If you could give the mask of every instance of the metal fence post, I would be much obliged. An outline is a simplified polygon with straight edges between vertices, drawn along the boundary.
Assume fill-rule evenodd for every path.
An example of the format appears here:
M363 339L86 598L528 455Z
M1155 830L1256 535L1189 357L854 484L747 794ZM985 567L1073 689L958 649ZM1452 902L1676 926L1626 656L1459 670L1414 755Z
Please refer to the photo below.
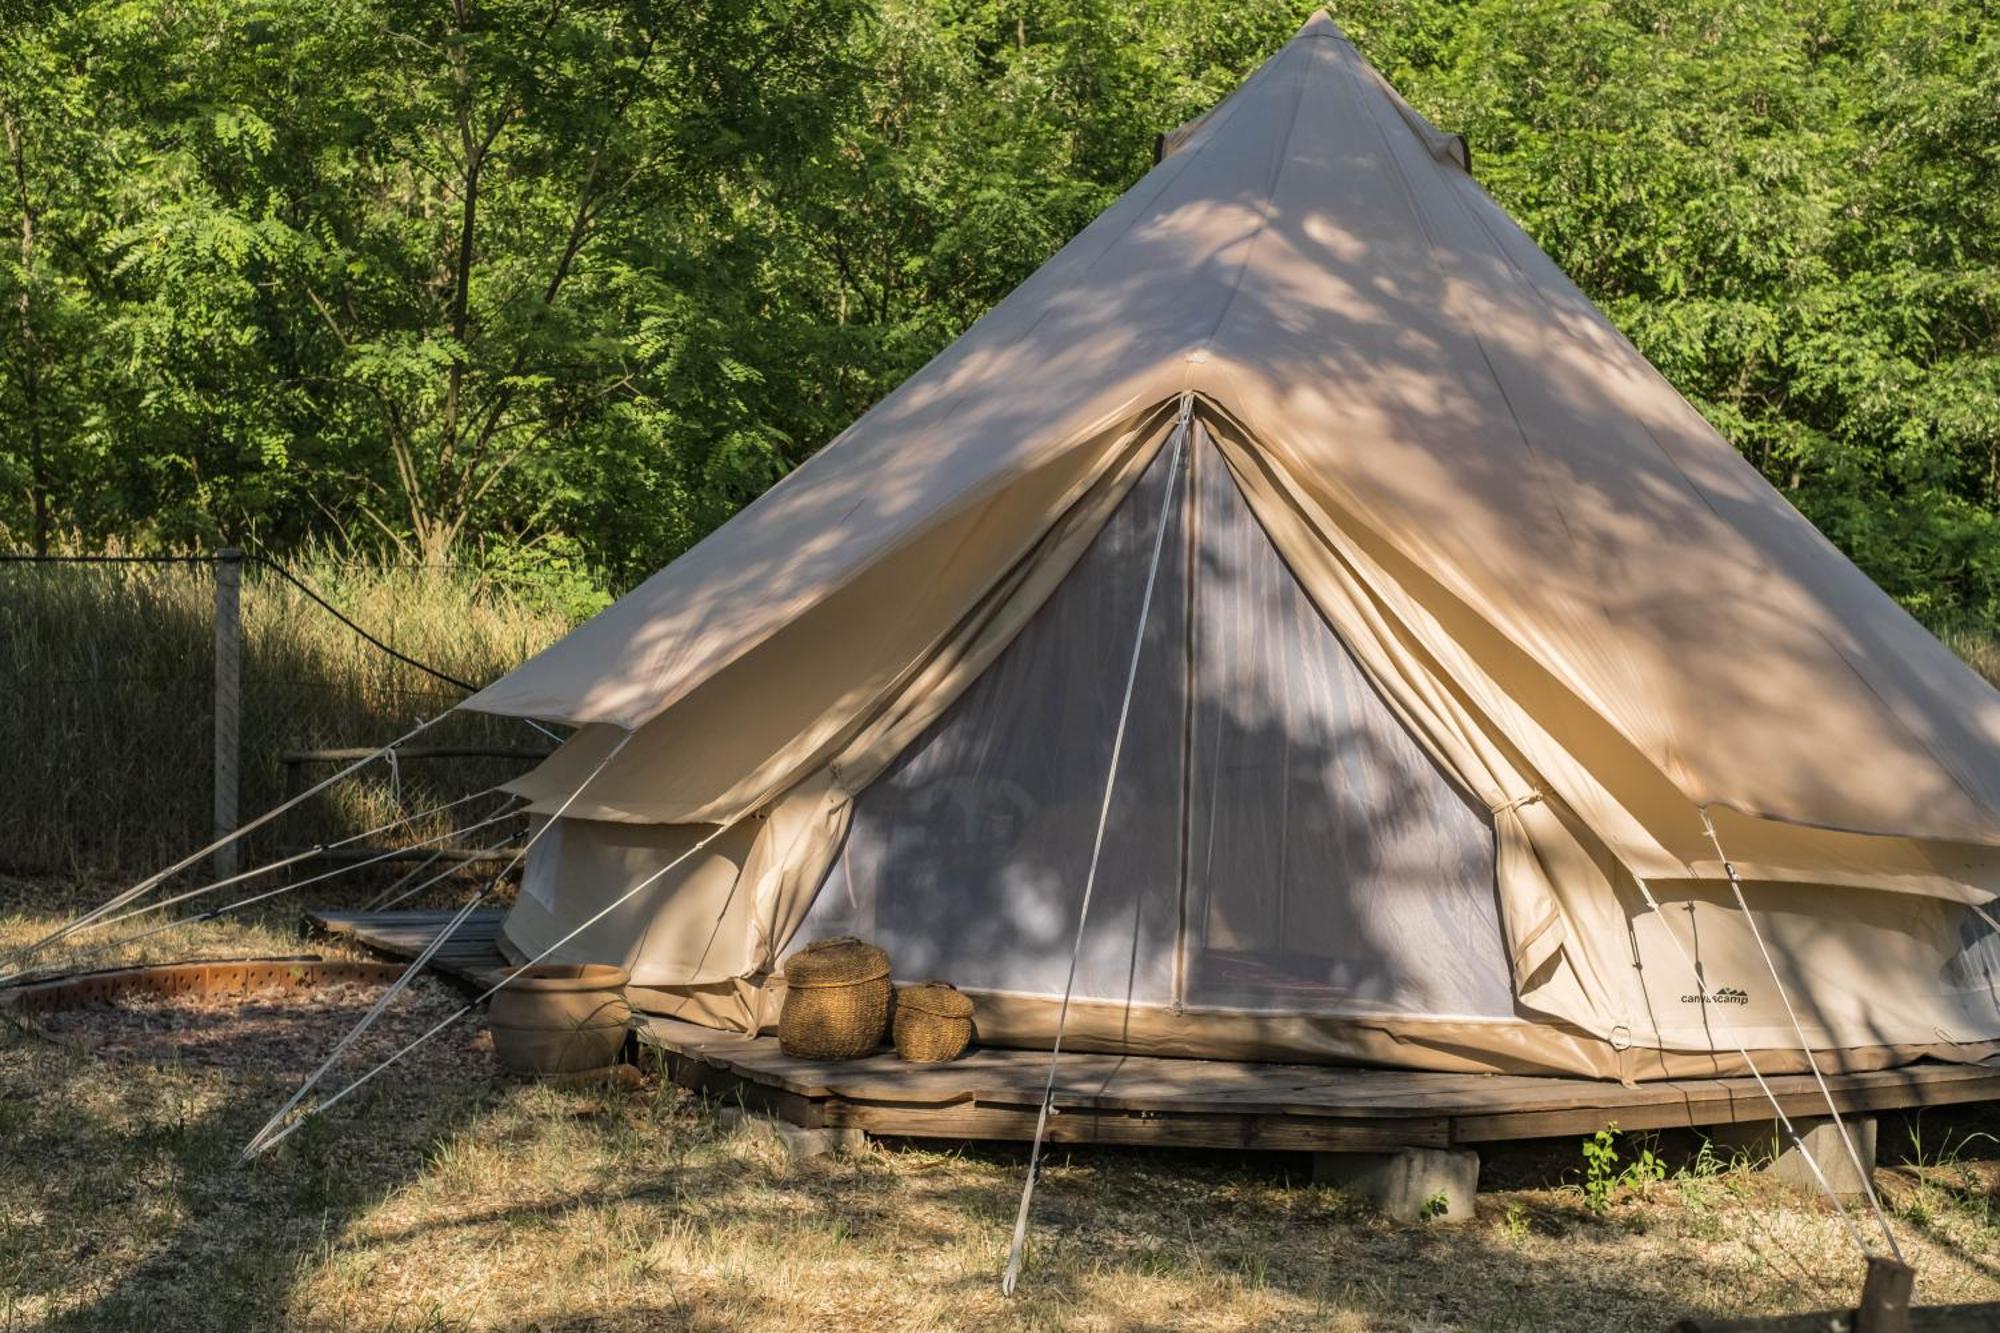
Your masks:
M214 681L214 834L219 840L238 827L238 788L240 745L240 676L242 636L240 599L242 551L226 547L215 554ZM232 841L217 849L213 857L213 872L220 878L236 873L238 865L238 845Z

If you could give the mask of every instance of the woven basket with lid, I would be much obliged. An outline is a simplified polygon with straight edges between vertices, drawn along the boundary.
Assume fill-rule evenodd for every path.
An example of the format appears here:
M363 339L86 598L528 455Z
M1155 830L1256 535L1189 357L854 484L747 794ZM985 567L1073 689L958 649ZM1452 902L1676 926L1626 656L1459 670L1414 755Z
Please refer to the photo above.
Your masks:
M897 990L893 1034L896 1051L907 1062L940 1062L955 1059L967 1048L973 1032L973 1001L946 982L934 981L905 986Z
M813 942L787 960L784 973L787 987L779 1018L779 1040L785 1053L800 1058L830 1060L848 1059L867 1054L880 1044L887 1024L891 990L889 957L882 949L849 936Z

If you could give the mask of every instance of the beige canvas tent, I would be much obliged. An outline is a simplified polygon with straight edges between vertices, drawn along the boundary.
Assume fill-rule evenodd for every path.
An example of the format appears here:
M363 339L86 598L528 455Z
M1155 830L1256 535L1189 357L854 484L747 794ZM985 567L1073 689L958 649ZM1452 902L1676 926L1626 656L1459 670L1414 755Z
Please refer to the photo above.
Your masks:
M574 723L577 734L517 786L554 825L536 841L504 939L531 956L602 911L560 954L630 965L642 1005L739 1031L774 1022L784 957L813 937L858 932L888 947L902 977L943 976L978 994L981 1040L1030 1046L1050 1041L1120 711L1125 744L1065 1042L1074 1049L1643 1077L1736 1071L1740 1042L1766 1071L1800 1067L1799 1039L1723 873L1733 862L1809 1042L1847 1069L2000 1051L2000 934L1985 907L2000 890L2000 698L1847 562L1684 402L1473 181L1462 143L1425 123L1321 14L1221 106L1166 138L1161 164L968 333L758 502L577 632L470 700L473 709Z

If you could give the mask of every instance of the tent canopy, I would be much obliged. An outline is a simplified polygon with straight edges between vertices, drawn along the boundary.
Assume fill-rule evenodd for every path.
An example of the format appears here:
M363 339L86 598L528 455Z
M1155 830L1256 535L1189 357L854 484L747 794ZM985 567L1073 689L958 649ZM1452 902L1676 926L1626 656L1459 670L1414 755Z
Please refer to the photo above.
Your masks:
M1218 108L1170 135L1162 163L964 336L783 481L665 570L465 706L578 724L580 731L515 788L561 820L537 846L506 938L531 953L605 909L566 953L626 962L657 1008L753 1030L772 1015L770 976L799 940L849 927L892 940L904 961L979 979L982 1033L1031 1042L1048 1036L1047 953L1080 880L1076 830L1093 821L1140 588L1154 585L1102 926L1072 1035L1107 1049L1370 1058L1430 1067L1564 1069L1635 1076L1718 1069L1713 1022L1640 888L1681 903L1710 977L1749 978L1763 964L1719 880L1721 850L1758 891L1816 1044L1877 1064L2000 1043L2000 936L1971 908L2000 896L2000 696L1849 564L1680 398L1469 177L1464 146L1408 108L1322 13ZM1794 1044L1778 994L1753 987L1731 1026L1753 1046ZM1855 981L1885 966L1898 978L1888 997Z
M1124 197L952 346L756 503L581 629L470 700L473 709L635 729L663 716L730 665L945 529L980 543L978 574L995 578L1065 495L1058 476L1109 426L1192 389L1249 426L1313 499L1377 542L1504 641L1554 709L1588 715L1696 803L1827 828L2000 843L2000 697L1833 549L1641 357L1537 249L1321 13ZM1002 516L985 513L1002 491L1031 479L1046 482L1043 501ZM908 629L917 641L964 603Z

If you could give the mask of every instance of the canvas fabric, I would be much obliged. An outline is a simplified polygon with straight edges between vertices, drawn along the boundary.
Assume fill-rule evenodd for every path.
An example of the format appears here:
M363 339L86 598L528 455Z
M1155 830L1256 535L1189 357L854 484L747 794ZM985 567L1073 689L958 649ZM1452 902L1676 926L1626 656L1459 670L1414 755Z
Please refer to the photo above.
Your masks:
M470 700L468 707L576 723L578 734L516 787L546 813L574 795L561 839L505 927L514 947L535 951L620 894L650 858L725 826L729 836L577 938L570 955L632 964L637 984L712 1021L750 1031L768 1018L770 976L796 941L866 792L984 675L1061 586L1187 417L1380 708L1491 825L1498 929L1516 1012L1433 1042L1408 1035L1436 1015L1296 1015L1260 1027L1129 997L1133 1026L1182 1051L1354 1052L1424 1067L1459 1058L1598 1074L1647 1048L1721 1060L1718 1027L1762 1050L1796 1043L1727 890L1704 810L1780 950L1816 1046L1844 1052L1975 1051L2000 1037L1991 926L1967 908L2000 895L2000 696L1867 581L1705 424L1465 174L1463 148L1421 122L1322 15L1217 109L1173 138L1160 165L971 331L768 494L582 629ZM1746 998L1725 1012L1681 1002L1690 982L1664 931ZM1637 888L1694 902L1654 916ZM626 748L579 794L582 781L628 733Z
M1448 156L1441 158L1329 19L1317 17L1173 154L943 354L718 532L572 635L470 700L475 709L641 729L778 635L784 657L826 660L830 677L851 673L850 616L813 614L835 600L850 613L879 601L861 589L929 584L941 549L969 582L939 582L927 624L939 632L1066 507L1071 482L1100 470L1105 432L1188 389L1204 395L1252 431L1321 507L1343 514L1485 624L1575 712L1610 734L1576 752L1621 745L1691 802L1814 827L1988 846L2000 841L2000 700L1844 559L1681 399ZM685 818L686 793L668 790L633 816ZM1703 860L1698 832L1674 851Z

